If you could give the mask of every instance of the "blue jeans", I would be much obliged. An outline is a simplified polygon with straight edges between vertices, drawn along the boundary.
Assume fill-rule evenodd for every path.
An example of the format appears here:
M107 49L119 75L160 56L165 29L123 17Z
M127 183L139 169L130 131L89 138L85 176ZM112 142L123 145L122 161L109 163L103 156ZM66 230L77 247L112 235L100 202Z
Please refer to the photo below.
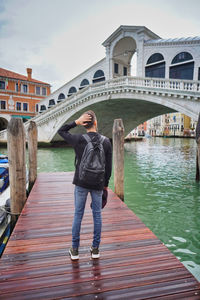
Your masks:
M94 227L93 237L93 241L92 246L95 247L99 247L100 242L101 238L101 234L102 220L101 216L102 202L102 195L103 191L101 190L92 190L88 189L78 186L75 185L74 195L75 201L75 207L74 218L72 228L72 247L77 249L78 247L79 249L80 239L80 234L81 224L83 216L88 193L90 192L92 200L92 208Z

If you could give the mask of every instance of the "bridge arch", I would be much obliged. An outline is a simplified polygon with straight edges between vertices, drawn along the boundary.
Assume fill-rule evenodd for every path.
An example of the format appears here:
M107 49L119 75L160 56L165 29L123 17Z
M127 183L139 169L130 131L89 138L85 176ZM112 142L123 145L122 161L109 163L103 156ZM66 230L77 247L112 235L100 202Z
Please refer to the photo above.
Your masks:
M168 99L167 96L163 102L163 96L159 96L143 94L131 95L129 92L120 98L117 94L113 94L111 99L108 101L107 97L104 96L100 98L94 98L87 102L83 101L81 106L77 109L72 109L63 115L53 128L53 131L50 133L49 140L52 141L60 140L57 132L60 127L67 122L70 122L77 118L85 111L89 109L94 110L97 115L99 132L112 138L112 132L113 120L118 118L122 118L124 123L125 130L125 134L128 134L131 130L135 128L140 124L152 118L160 115L169 113L174 112L180 112L193 118L192 110L190 113L187 106L184 106L182 102L175 99L173 102L170 96ZM83 128L77 127L72 130L75 132L84 132Z
M129 132L140 124L147 120L160 115L172 112L181 112L197 121L200 108L200 83L189 81L174 80L133 77L128 76L106 81L98 84L91 85L68 99L65 99L60 105L56 105L50 110L38 115L34 118L38 126L38 140L43 142L60 141L61 137L57 133L58 129L66 122L70 122L75 119L86 110L91 109L97 112L99 122L98 126L101 133L106 135L112 138L112 128L113 120L119 118L123 118L125 126L125 134ZM71 131L80 132L81 127L76 127ZM1 133L2 140L4 137Z

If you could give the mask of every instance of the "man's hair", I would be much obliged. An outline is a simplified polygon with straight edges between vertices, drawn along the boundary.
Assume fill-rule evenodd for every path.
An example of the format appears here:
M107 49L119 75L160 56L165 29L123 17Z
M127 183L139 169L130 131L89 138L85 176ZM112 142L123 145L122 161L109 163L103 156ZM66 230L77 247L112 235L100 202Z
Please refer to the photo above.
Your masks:
M85 123L84 128L89 129L93 127L95 121L97 120L96 117L95 113L91 110L87 111L83 114L87 114L91 116L91 120L89 122Z

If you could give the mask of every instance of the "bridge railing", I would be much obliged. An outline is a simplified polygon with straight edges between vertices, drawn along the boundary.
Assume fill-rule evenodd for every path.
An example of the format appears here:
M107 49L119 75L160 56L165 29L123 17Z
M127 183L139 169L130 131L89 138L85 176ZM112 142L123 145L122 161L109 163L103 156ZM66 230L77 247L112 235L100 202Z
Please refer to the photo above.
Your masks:
M107 81L102 83L102 82L93 85L94 89L98 84L98 87L105 85L103 86L114 86L127 84L128 85L139 87L145 87L154 88L167 89L185 91L195 91L199 92L200 90L200 81L187 80L171 79L150 78L144 77L146 78L138 77L134 77L130 76L128 77L121 77L113 79Z
M73 107L77 106L80 99L88 96L94 93L99 91L101 92L112 89L129 86L138 88L153 89L177 91L187 92L186 93L188 96L188 92L192 92L192 94L200 94L200 81L186 80L171 79L155 78L147 78L127 76L124 76L90 85L78 91L77 93L72 95L61 102L33 118L36 122L44 118L49 115L53 111L58 111L67 105L69 109L73 109ZM0 140L5 139L7 131L5 130L0 132ZM25 123L25 128L27 124L28 126L29 121Z

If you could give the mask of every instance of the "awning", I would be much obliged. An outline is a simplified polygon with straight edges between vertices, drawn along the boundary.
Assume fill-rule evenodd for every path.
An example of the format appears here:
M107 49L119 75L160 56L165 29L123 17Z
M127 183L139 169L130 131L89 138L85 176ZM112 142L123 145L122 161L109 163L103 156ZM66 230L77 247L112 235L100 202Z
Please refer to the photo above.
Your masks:
M27 119L31 119L33 117L29 116L17 115L12 115L12 117L17 118Z

